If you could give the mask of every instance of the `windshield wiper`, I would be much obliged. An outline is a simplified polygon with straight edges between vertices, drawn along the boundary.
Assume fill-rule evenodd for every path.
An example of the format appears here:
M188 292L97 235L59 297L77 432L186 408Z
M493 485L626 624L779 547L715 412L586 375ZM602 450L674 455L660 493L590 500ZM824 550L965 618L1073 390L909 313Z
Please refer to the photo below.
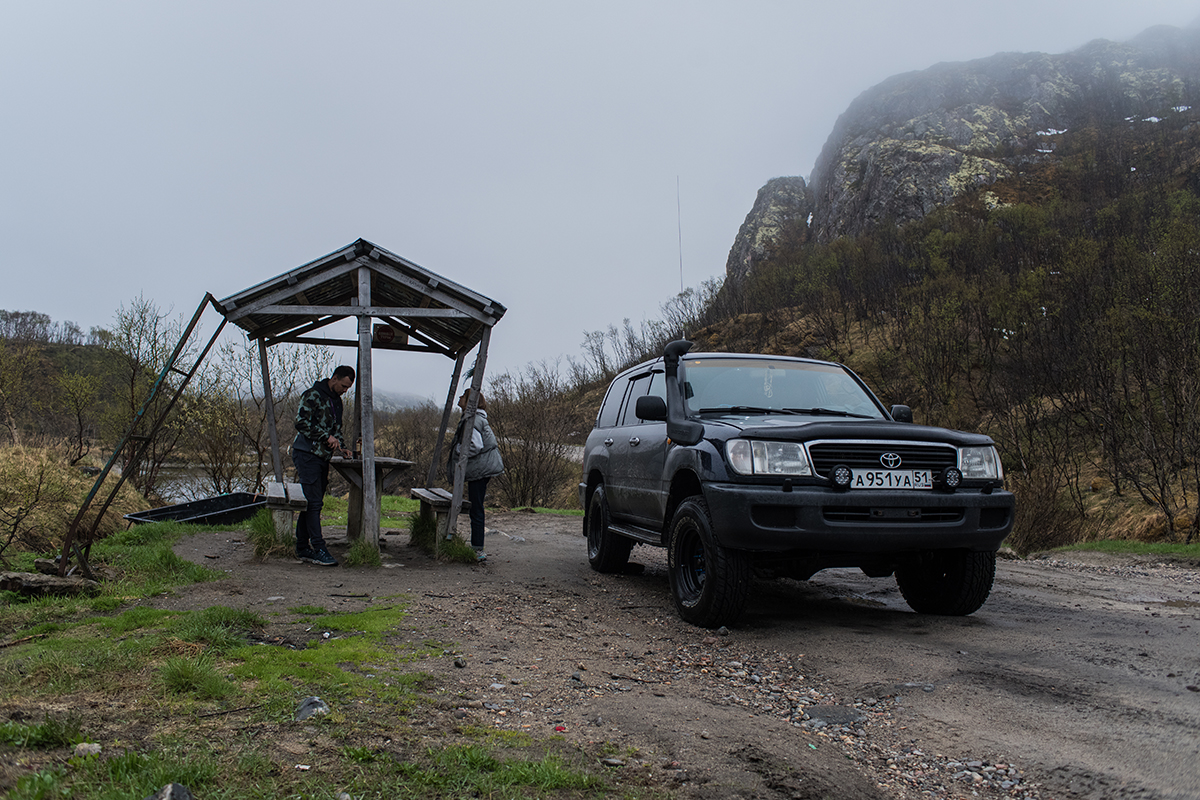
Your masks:
M728 406L701 408L695 413L738 413L761 414L791 414L802 413L793 409L775 408L741 405Z
M872 415L861 414L838 409L833 409L818 407L806 408L783 409L791 413L819 416L834 416L849 417L867 419L873 419Z

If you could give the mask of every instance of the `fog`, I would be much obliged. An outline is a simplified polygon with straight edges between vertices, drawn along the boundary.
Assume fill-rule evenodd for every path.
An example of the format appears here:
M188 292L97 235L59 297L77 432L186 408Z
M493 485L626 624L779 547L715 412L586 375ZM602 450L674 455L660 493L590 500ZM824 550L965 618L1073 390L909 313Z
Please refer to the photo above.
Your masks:
M0 7L0 90L6 115L0 223L3 258L0 309L38 311L88 327L111 326L116 309L140 294L176 315L190 315L209 291L219 300L363 237L505 305L509 311L493 333L488 375L578 355L584 332L656 317L659 307L682 289L722 275L729 248L760 187L773 176L807 175L838 116L859 93L893 74L1009 51L1065 52L1096 38L1125 39L1154 24L1189 25L1197 14L1191 2L1013 2L982 7L958 2L685 2L580 4L557 2L203 2L10 2ZM453 362L436 356L386 353L376 358L376 387L443 399Z

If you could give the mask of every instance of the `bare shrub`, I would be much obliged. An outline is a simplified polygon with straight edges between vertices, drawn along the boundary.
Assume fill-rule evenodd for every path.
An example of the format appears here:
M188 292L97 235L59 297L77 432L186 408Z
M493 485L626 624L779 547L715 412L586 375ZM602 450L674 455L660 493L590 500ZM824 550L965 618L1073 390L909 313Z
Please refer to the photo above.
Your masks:
M56 516L55 510L63 504L69 493L67 486L63 483L53 460L43 451L12 448L0 465L0 562L8 563L3 554L14 545L22 550L45 551L51 542L50 529Z
M550 506L563 497L563 486L578 478L578 470L569 439L578 426L557 363L529 364L520 374L504 373L490 381L488 420L497 438L505 466L505 473L492 481L509 506Z
M6 556L16 551L47 553L60 549L66 532L84 498L93 485L93 479L67 463L66 451L54 448L9 447L0 449L0 563L8 564ZM97 538L103 538L124 524L122 514L147 508L145 502L132 487L125 486L113 502L97 530ZM94 516L90 516L84 520L88 528Z
M192 493L202 495L240 491L262 491L267 481L273 478L268 412L258 350L254 343L244 340L222 342L216 361L207 362L197 374L186 394L179 413L189 422L184 445L189 460L197 466L204 477L202 484L195 487ZM329 372L333 354L325 347L278 345L267 350L268 366L271 375L274 419L281 452L286 452L294 432L292 427L300 393Z
M375 455L413 461L416 467L401 473L397 485L406 488L425 485L428 470L432 460L442 413L434 403L428 401L419 405L388 412L376 412Z
M1036 469L1024 473L1008 474L1005 479L1016 498L1014 527L1005 542L1021 555L1075 543L1083 538L1082 518L1070 500L1059 488L1054 476L1047 470Z

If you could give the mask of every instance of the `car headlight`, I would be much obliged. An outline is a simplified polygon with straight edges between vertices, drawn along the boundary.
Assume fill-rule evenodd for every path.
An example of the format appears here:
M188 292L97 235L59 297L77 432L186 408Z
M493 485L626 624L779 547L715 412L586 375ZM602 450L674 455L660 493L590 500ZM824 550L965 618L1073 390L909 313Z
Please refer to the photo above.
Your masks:
M1003 472L999 456L994 446L983 446L981 447L967 447L959 449L959 467L965 479L984 480L1003 480Z
M741 475L774 475L811 476L812 472L810 463L802 445L792 442L755 441L734 438L726 443L726 453L732 469Z

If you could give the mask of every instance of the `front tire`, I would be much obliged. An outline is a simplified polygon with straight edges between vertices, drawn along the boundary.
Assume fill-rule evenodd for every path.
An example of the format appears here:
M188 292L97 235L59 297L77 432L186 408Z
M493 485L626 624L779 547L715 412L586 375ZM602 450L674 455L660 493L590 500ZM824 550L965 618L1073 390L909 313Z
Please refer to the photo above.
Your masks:
M895 574L898 586L908 605L917 613L957 616L969 615L981 607L989 595L994 581L996 557L994 552L945 551L933 553L919 562L897 567Z
M685 621L698 626L711 628L734 623L744 610L749 594L750 572L748 561L744 553L720 546L713 533L711 519L705 500L694 496L680 504L672 520L668 546L668 571L671 589L679 615Z
M612 532L609 526L610 521L609 512L603 485L598 485L591 494L585 519L585 533L587 538L588 560L593 570L603 573L622 572L628 561L634 542L627 538Z

